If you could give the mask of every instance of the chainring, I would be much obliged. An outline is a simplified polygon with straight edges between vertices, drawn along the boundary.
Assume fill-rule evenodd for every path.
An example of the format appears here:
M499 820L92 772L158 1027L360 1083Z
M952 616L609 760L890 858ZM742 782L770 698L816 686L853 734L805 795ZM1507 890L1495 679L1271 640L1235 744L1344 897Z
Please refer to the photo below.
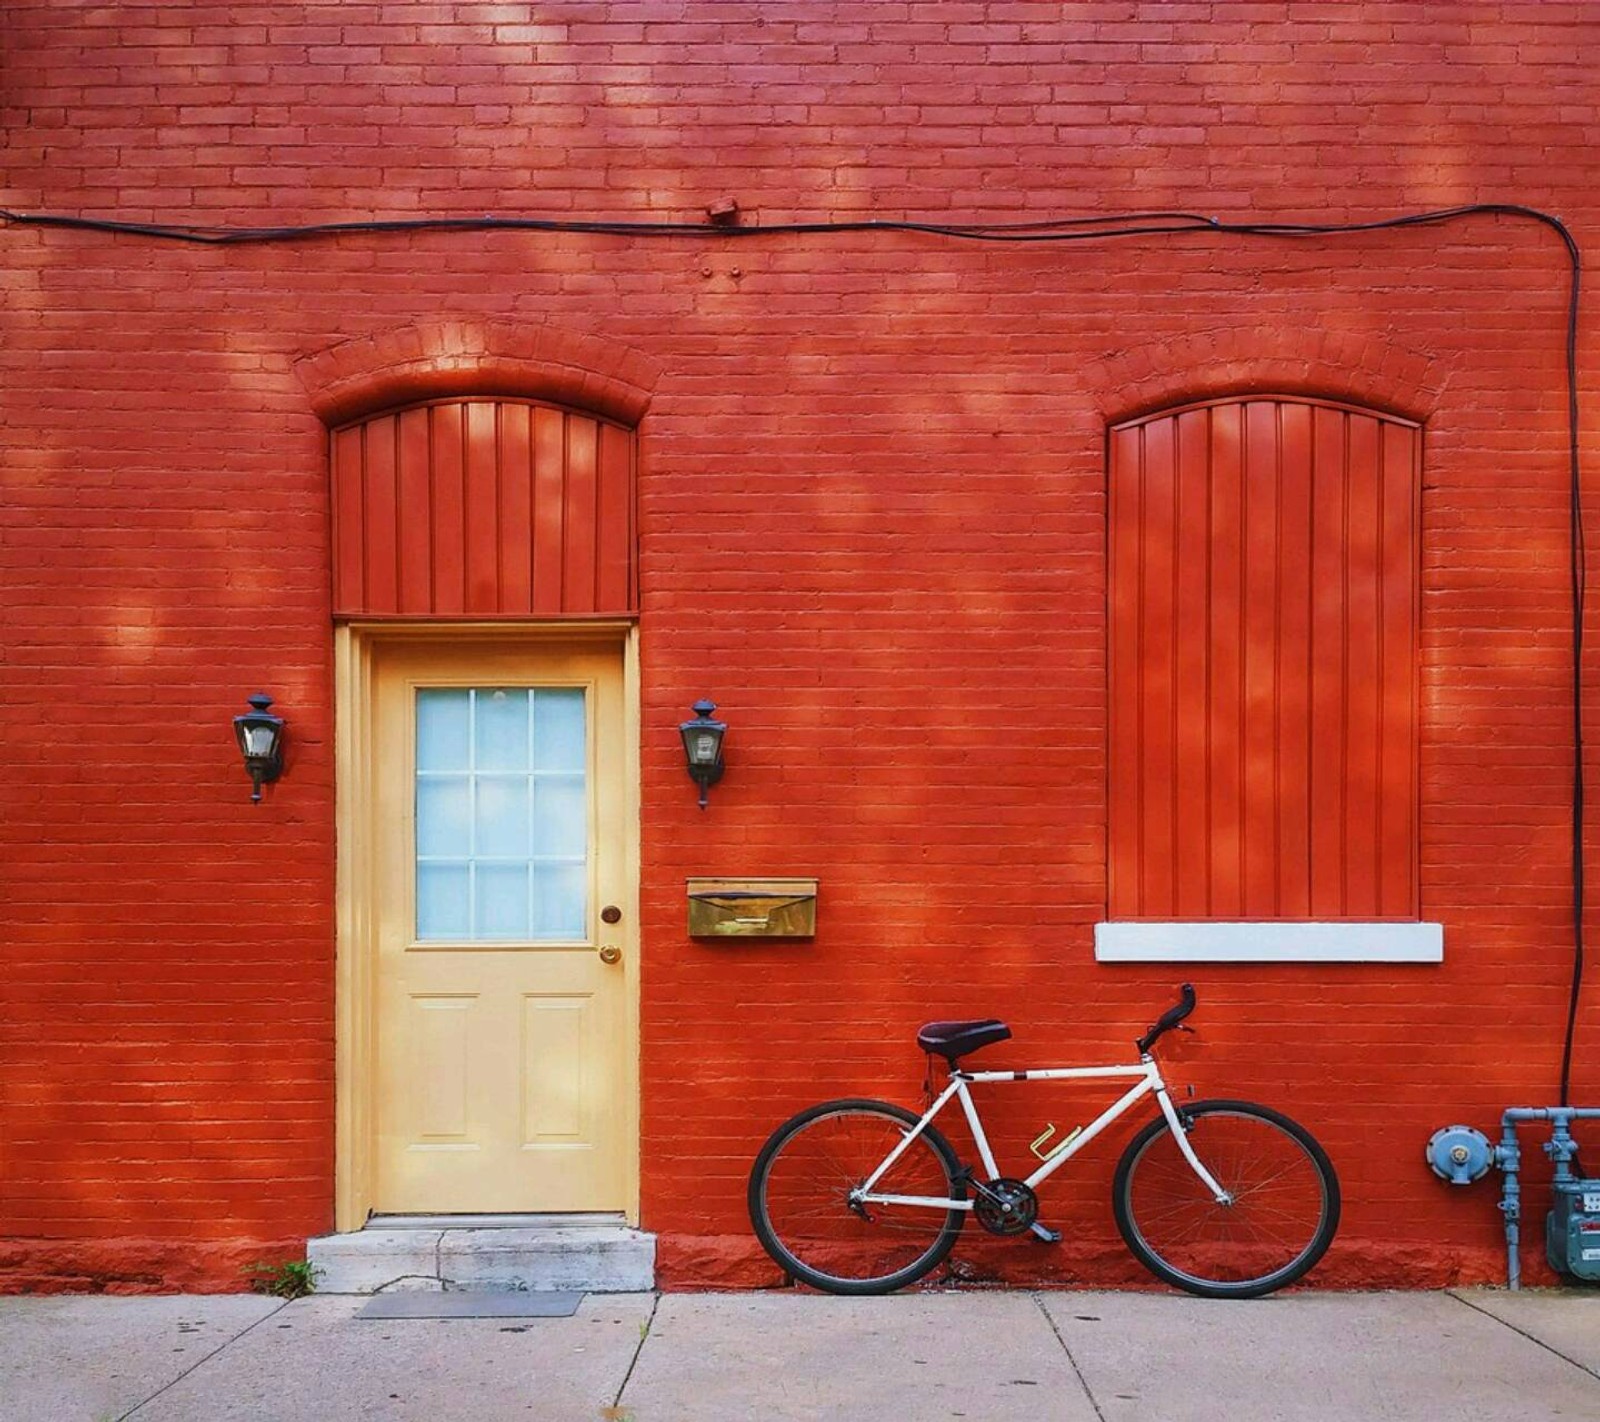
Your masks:
M1038 1217L1038 1202L1034 1191L1022 1181L1001 1177L983 1184L973 1181L974 1203L973 1212L981 1226L990 1233L1002 1236L1012 1236L1028 1232Z

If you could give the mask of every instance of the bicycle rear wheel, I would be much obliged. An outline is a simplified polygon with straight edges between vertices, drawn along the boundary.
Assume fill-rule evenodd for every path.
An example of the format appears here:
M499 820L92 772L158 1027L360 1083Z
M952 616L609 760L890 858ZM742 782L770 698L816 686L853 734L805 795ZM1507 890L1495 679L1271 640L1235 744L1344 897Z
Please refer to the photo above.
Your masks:
M851 1099L827 1102L799 1113L776 1129L757 1156L749 1182L748 1205L755 1234L771 1257L791 1276L818 1289L839 1294L884 1294L924 1277L950 1253L965 1219L965 1210L909 1205L851 1205L850 1192L864 1183L921 1118L909 1110L883 1102ZM931 1126L923 1131L873 1187L879 1193L961 1201L967 1196L955 1151Z
M1319 1144L1303 1127L1272 1109L1246 1102L1218 1100L1197 1102L1179 1109L1191 1148L1232 1200L1227 1204L1217 1203L1183 1156L1165 1116L1149 1123L1132 1139L1119 1163L1113 1183L1113 1209L1120 1232L1135 1257L1157 1277L1189 1292L1208 1297L1257 1298L1296 1281L1319 1261L1336 1233L1340 1210L1339 1186L1333 1166Z

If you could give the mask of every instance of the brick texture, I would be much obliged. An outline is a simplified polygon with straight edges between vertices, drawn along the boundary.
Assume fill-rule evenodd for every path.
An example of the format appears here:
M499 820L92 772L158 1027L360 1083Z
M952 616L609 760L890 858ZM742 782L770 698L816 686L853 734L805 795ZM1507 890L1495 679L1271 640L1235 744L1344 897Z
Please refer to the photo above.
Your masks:
M1480 216L1445 227L1291 240L1195 235L1052 245L974 244L909 234L670 237L470 232L343 236L252 248L208 248L10 225L0 235L0 429L4 442L0 975L0 1280L15 1288L237 1288L239 1264L331 1227L333 1188L333 792L326 413L438 371L445 395L492 357L568 371L571 401L640 420L643 698L643 1212L669 1285L771 1280L744 1221L743 1174L767 1129L801 1104L843 1092L914 1098L922 1073L911 1034L928 1017L997 1013L1015 1024L1014 1062L1121 1055L1185 970L1095 965L1090 932L1106 906L1105 424L1185 399L1263 390L1351 399L1423 421L1420 901L1447 929L1442 968L1231 966L1196 971L1199 1034L1174 1048L1172 1075L1205 1093L1258 1096L1299 1116L1329 1144L1346 1185L1345 1227L1315 1282L1409 1284L1494 1278L1501 1266L1490 1190L1448 1191L1420 1163L1429 1131L1554 1098L1571 960L1571 751L1562 249L1536 224ZM1538 205L1597 249L1600 14L1584 3L790 3L14 4L8 5L1 202L12 209L232 225L483 214L689 221L730 193L748 224L899 217L958 222L1174 209L1237 219L1352 221L1481 200ZM1044 1214L1071 1242L1059 1251L973 1243L967 1276L1134 1283L1106 1208L1114 1142L1050 1185ZM684 937L682 879L693 874L818 874L824 898L815 943L730 950ZM262 687L292 720L287 774L253 807L227 722ZM674 728L701 694L727 714L729 772L700 813ZM1013 1145L1088 1108L1035 1089L996 1098L996 1134ZM1584 999L1574 1099L1600 1093L1594 987ZM1580 354L1588 412L1600 353L1586 309Z

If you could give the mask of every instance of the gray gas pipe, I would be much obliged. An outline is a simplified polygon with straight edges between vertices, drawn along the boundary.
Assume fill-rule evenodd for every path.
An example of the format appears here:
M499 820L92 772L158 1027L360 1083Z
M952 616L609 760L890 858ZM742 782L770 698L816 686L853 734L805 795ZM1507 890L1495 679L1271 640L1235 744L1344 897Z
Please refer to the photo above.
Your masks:
M1550 1107L1507 1109L1502 1116L1502 1137L1497 1147L1475 1128L1459 1125L1442 1128L1429 1139L1424 1155L1432 1171L1452 1185L1470 1185L1494 1166L1503 1172L1503 1188L1499 1207L1504 1219L1507 1254L1507 1284L1512 1291L1520 1288L1521 1150L1517 1135L1517 1125L1527 1122L1551 1122L1551 1139L1542 1147L1553 1162L1554 1206L1546 1220L1546 1250L1553 1269L1580 1279L1600 1280L1600 1179L1582 1178L1577 1163L1578 1146L1569 1129L1573 1120L1600 1120L1600 1109Z

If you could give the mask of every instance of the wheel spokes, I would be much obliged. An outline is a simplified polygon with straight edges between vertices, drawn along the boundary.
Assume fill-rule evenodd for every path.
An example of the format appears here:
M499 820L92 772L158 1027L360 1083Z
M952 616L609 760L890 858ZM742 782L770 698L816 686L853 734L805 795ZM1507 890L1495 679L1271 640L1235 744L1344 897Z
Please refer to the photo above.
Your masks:
M1148 1143L1130 1177L1128 1207L1134 1226L1149 1249L1172 1270L1198 1281L1248 1284L1291 1269L1317 1241L1328 1206L1320 1168L1305 1147L1289 1132L1255 1114L1219 1111L1193 1117L1188 1141L1210 1173L1231 1197L1229 1205L1217 1202L1194 1173L1169 1130L1158 1133Z
M791 1135L769 1165L762 1190L766 1220L778 1243L791 1255L817 1271L846 1280L866 1280L893 1274L918 1262L937 1244L949 1224L949 1209L873 1203L853 1208L850 1198L904 1140L910 1127L880 1112L841 1111L816 1118ZM925 1137L918 1137L875 1183L874 1192L949 1200L952 1190L951 1172L941 1155Z

